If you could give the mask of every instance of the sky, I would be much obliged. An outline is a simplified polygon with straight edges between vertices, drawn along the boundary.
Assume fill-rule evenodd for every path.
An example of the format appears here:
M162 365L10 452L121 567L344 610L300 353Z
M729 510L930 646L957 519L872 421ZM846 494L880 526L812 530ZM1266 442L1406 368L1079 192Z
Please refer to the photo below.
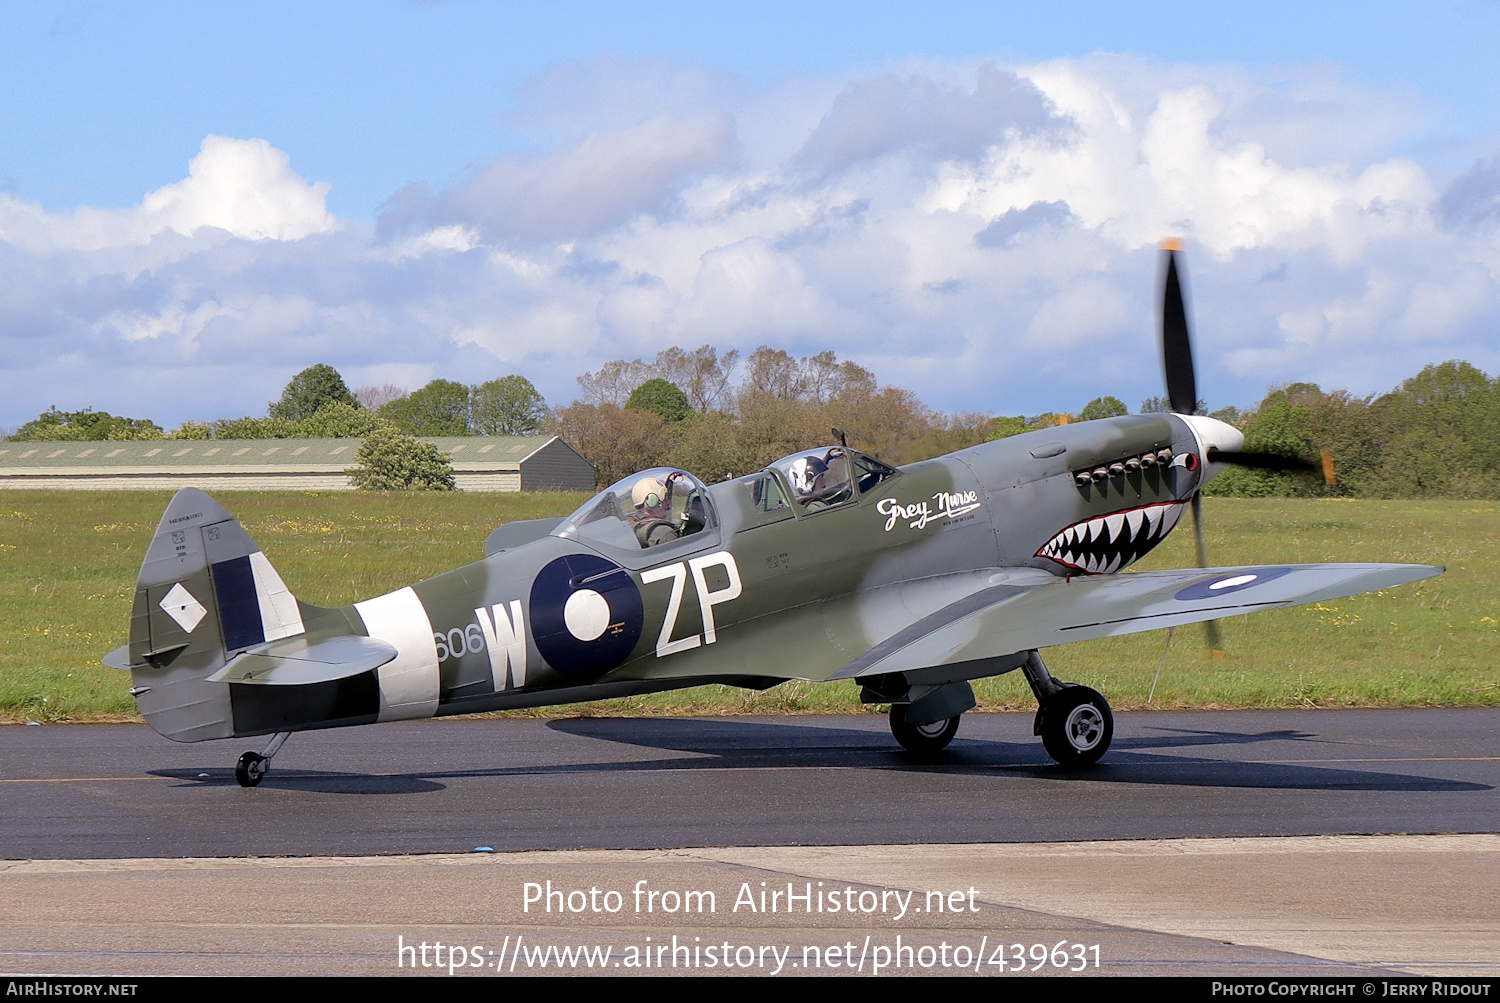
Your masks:
M483 3L11 3L0 9L0 427L15 427L51 405L177 422L261 414L295 371L319 361L336 366L352 386L528 376L553 404L577 396L576 375L612 358L648 358L667 346L837 352L942 409L1009 414L1072 410L1105 393L1136 406L1162 389L1154 331L1161 238L1183 238L1202 394L1213 407L1254 404L1274 383L1305 380L1362 394L1385 392L1426 365L1458 358L1500 373L1500 5L1493 2L1188 4Z

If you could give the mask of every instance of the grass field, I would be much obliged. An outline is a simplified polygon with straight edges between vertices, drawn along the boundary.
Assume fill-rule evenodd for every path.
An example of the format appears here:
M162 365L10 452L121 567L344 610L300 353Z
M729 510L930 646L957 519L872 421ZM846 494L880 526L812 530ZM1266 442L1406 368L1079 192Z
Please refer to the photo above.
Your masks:
M1493 657L1500 637L1500 508L1495 503L1236 499L1206 499L1209 553L1215 565L1385 560L1448 565L1445 576L1387 592L1223 621L1228 657L1214 662L1206 653L1201 627L1181 628L1166 653L1153 708L1495 705L1500 702L1500 672ZM135 720L127 674L100 666L99 656L125 641L134 579L145 547L170 496L163 492L6 492L0 495L0 721ZM225 492L221 497L300 597L318 605L337 605L369 597L479 558L488 531L504 521L565 513L581 502L583 496L472 494L377 495ZM854 685L790 683L759 694L717 686L525 714L700 714L841 712L860 709ZM1144 707L1163 648L1164 630L1050 649L1043 653L1056 676L1098 687L1120 709ZM1019 673L975 684L983 709L1024 709L1035 705ZM1186 524L1138 568L1186 567L1193 562L1191 529Z

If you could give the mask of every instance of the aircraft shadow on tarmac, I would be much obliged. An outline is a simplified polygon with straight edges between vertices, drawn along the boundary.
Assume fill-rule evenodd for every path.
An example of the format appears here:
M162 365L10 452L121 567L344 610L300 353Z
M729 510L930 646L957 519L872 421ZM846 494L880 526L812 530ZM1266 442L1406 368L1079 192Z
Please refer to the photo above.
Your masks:
M447 789L447 785L433 779L434 774L366 774L330 771L275 769L262 782L261 789L277 788L323 794L388 795L436 793ZM232 769L217 768L210 769L169 769L149 771L150 775L182 781L181 786L220 787L239 788ZM465 776L504 775L511 770L442 774L447 777Z
M772 723L667 719L579 718L550 721L547 727L570 734L644 747L708 755L688 761L688 768L829 766L981 775L995 770L1059 780L1221 787L1434 791L1475 791L1492 789L1491 785L1415 775L1294 764L1152 754L1133 750L1257 744L1292 741L1329 744L1313 733L1289 729L1250 733L1227 731L1160 729L1177 735L1117 739L1104 760L1095 766L1072 770L1051 762L1036 740L1023 742L959 737L940 755L923 758L892 748L889 737L882 732ZM628 764L631 769L684 768L679 761Z
M923 758L895 749L885 731L754 721L688 719L574 718L549 721L547 728L570 736L687 755L653 759L602 759L489 768L366 774L336 771L276 769L268 775L261 788L353 795L421 794L442 791L451 780L600 773L707 772L726 769L856 769L983 776L1033 777L1050 781L1272 789L1444 792L1492 790L1488 784L1371 769L1151 753L1155 751L1217 746L1241 747L1280 742L1345 745L1296 729L1245 732L1162 728L1160 737L1138 736L1117 739L1104 761L1092 767L1069 769L1051 763L1038 742L959 737L940 755ZM152 770L154 775L203 786L234 786L232 771L220 768Z

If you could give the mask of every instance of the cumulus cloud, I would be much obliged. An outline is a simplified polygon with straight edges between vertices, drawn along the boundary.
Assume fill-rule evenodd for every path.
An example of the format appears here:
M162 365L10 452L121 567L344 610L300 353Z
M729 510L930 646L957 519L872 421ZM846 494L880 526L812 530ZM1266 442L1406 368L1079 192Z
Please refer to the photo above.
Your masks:
M975 235L975 242L982 247L1003 247L1027 231L1041 227L1053 227L1065 224L1073 218L1071 210L1065 201L1038 201L1024 208L1014 208L1008 210Z
M1456 230L1465 228L1492 229L1500 222L1500 157L1489 161L1476 163L1472 169L1454 180L1444 192L1438 204L1441 219L1445 227Z
M952 169L935 202L956 209L971 207L992 216L1044 201L1066 202L1085 227L1098 227L1108 242L1126 247L1148 245L1169 232L1193 238L1220 258L1273 243L1300 250L1322 245L1344 255L1358 254L1366 240L1424 224L1433 193L1424 171L1413 162L1394 159L1374 163L1356 174L1344 162L1292 169L1275 161L1258 142L1232 142L1216 134L1215 126L1224 113L1224 103L1207 84L1162 91L1148 108L1122 106L1108 79L1090 76L1075 64L1055 64L1037 69L1035 78L1059 109L1081 124L1076 140L1063 146L1027 139L993 148L989 162L979 167Z
M683 120L661 114L635 126L596 132L569 148L541 156L506 155L433 195L424 185L413 185L397 195L382 218L382 233L458 224L476 225L492 242L525 244L589 237L643 212L660 212L685 180L725 163L733 137L732 125L724 116L704 116Z
M329 361L354 382L417 384L438 375L472 381L521 370L553 400L570 399L574 376L608 358L647 356L670 344L751 350L764 343L803 353L832 349L940 406L1012 413L1076 407L1105 392L1133 402L1160 391L1154 336L1157 240L1186 237L1203 391L1212 403L1251 403L1270 382L1307 379L1364 392L1381 391L1425 364L1457 356L1499 370L1500 168L1488 158L1441 190L1423 163L1389 152L1409 133L1414 105L1320 68L1262 78L1247 70L1100 57L1024 66L921 64L864 76L750 83L699 67L603 57L553 68L523 88L505 120L533 132L537 148L481 161L448 181L396 192L377 220L336 220L326 209L327 183L304 180L269 140L208 137L183 179L146 195L137 207L55 213L0 195L0 362L7 388L0 423L17 425L48 405L100 407L170 422L260 411L297 368Z
M884 75L851 83L834 100L831 108L807 139L797 159L825 176L871 159L909 150L920 151L930 163L974 159L1011 137L1041 134L1055 136L1066 129L1068 120L1058 117L1045 95L1030 81L991 65L983 65L972 78L952 85L919 74Z
M146 243L166 231L189 237L208 227L248 240L294 240L335 229L336 221L325 205L330 183L309 184L291 170L289 156L263 139L241 140L211 135L205 138L198 154L188 163L188 177L147 194L139 206L126 209L79 208L70 214L53 215L8 196L0 196L0 239L33 250L67 249L92 251Z
M142 230L152 234L167 229L189 236L204 226L222 229L236 237L254 240L294 240L333 229L334 219L325 206L330 183L307 184L291 170L289 157L263 139L242 140L210 135L204 141L198 155L190 162L188 178L147 195L137 216Z

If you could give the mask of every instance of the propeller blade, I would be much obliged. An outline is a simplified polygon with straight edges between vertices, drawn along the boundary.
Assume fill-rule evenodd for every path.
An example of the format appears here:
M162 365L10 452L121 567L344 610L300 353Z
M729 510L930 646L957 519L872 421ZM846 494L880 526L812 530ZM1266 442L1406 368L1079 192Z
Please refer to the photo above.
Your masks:
M1194 414L1197 406L1196 381L1187 316L1176 257L1180 245L1176 240L1163 241L1166 258L1166 269L1163 290L1161 324L1161 346L1168 400L1173 411L1180 414Z
M1198 564L1200 568L1208 567L1203 535L1201 511L1201 493L1195 491L1191 500L1191 507ZM1204 621L1207 643L1214 660L1222 660L1225 656L1221 634L1216 620Z
M1281 454L1225 451L1210 449L1207 456L1210 462L1231 464L1249 468L1279 471L1302 471L1323 473L1324 468L1323 464Z
M1176 255L1182 244L1174 239L1167 239L1161 245L1166 257L1161 316L1161 347L1168 401L1173 412L1184 415L1195 415L1198 402L1189 328ZM1200 568L1208 567L1203 535L1201 493L1195 490L1190 500L1198 564ZM1224 659L1222 640L1216 620L1204 621L1208 645L1215 661ZM1234 462L1239 458L1250 457L1243 465L1258 465L1264 455L1210 451L1208 459L1215 462ZM1279 461L1287 462L1288 458L1275 457Z

